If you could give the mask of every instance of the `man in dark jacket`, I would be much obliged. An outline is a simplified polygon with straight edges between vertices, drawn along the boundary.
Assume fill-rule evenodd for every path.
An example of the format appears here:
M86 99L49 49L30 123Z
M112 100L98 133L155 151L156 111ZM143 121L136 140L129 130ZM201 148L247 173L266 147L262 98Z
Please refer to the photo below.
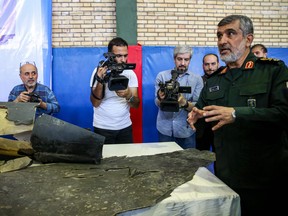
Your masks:
M288 86L288 70L283 61L272 59L258 58L249 50L254 37L254 33L252 21L248 17L240 15L232 15L226 17L219 22L217 30L218 46L221 60L226 63L226 67L218 70L207 81L197 103L188 116L188 122L193 129L197 128L196 120L203 121L213 124L215 150L216 154L216 174L219 178L240 195L242 215L266 215L272 212L277 215L276 211L280 210L284 205L281 205L282 199L277 195L287 187L287 182L281 185L281 180L284 176L281 166L281 157L284 143L282 138L288 121L288 102L284 93Z

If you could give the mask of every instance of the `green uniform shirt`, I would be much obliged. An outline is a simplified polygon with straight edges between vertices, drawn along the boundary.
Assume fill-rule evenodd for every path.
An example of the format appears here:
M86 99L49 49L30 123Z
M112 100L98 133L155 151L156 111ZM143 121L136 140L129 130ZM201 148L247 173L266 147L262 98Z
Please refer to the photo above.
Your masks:
M196 106L201 109L205 106L210 105L216 105L230 107L234 107L236 114L236 118L234 123L223 126L214 132L214 142L216 154L216 175L229 186L233 188L262 188L268 185L272 184L273 179L281 172L279 159L283 142L281 139L284 129L288 123L288 102L284 95L288 85L288 70L283 61L264 58L260 59L250 53L243 64L241 68L229 69L227 67L216 72L208 80L202 91Z

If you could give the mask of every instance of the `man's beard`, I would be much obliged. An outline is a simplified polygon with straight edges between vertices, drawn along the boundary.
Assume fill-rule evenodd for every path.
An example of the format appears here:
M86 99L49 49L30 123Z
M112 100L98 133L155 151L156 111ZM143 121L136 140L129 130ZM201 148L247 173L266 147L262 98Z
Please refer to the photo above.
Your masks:
M216 70L208 70L203 72L206 74L209 75L213 74Z
M28 81L24 84L30 89L31 89L35 87L36 83L36 81L33 81L33 83L29 83L29 81Z
M220 55L221 60L227 64L228 63L236 62L243 54L245 50L245 40L243 40L240 44L239 48L234 52L231 51L230 55Z
M183 66L181 68L179 67L178 66L177 71L183 73L187 72L188 68Z

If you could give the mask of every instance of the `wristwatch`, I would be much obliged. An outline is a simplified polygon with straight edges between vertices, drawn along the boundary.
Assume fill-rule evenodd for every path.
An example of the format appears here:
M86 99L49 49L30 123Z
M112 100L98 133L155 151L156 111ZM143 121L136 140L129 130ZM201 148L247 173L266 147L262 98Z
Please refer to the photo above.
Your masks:
M132 95L127 101L128 103L132 103L134 100L134 96Z
M236 120L236 115L235 111L236 113L235 109L231 114L234 120L235 118Z

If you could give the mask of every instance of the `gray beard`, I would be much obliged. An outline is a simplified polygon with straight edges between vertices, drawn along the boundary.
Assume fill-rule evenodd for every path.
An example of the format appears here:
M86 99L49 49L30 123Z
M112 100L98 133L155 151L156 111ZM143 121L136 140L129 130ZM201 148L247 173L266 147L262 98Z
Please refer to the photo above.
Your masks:
M228 55L222 56L221 55L221 60L227 64L227 63L236 62L238 58L238 56L233 53L231 55L227 56Z
M226 55L220 56L221 60L227 64L227 63L231 63L235 62L242 56L245 51L245 41L243 40L240 45L238 49L238 50L235 51L235 53L231 53L230 55Z

